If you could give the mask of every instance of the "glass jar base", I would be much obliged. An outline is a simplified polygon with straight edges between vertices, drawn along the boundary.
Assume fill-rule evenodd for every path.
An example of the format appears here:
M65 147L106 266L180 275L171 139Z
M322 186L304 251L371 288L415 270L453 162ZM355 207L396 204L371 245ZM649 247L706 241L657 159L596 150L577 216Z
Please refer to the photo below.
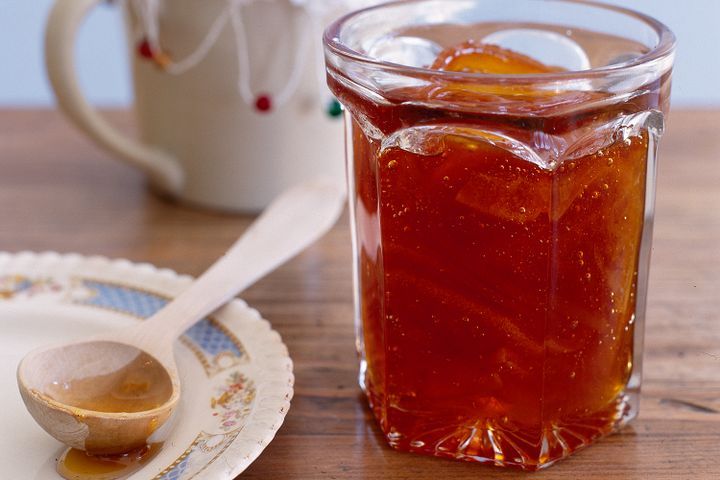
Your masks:
M468 426L467 421L460 425L445 425L425 430L417 429L422 420L397 417L399 412L389 412L388 416L382 417L383 408L369 397L371 408L385 434L388 444L394 449L407 452L531 471L544 469L584 448L619 429L637 416L638 392L628 391L620 394L614 402L602 411L587 416L548 422L539 429L522 428L505 419L485 419ZM412 433L398 428L393 424L414 425Z

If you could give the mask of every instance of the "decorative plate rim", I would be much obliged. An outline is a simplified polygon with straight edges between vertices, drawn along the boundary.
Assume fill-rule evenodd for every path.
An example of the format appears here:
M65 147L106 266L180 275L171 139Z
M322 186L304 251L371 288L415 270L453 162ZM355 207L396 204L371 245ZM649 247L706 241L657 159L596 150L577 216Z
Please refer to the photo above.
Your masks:
M245 313L242 323L242 343L247 344L255 340L262 341L263 348L254 354L253 367L257 372L257 378L253 379L257 392L263 392L258 401L253 403L252 414L247 417L248 421L242 427L242 435L238 434L221 453L191 478L196 479L200 478L230 480L242 473L262 452L273 439L286 417L294 391L293 364L285 344L269 322L243 300L235 298L210 317L222 324L232 326L241 312ZM61 253L53 251L34 252L22 251L15 253L0 251L0 273L15 273L12 269L27 274L46 274L50 273L79 274L102 281L125 285L131 288L140 289L159 297L173 298L194 280L192 276L178 273L171 269L158 267L149 263L132 261L122 258L111 258L99 255L88 256L76 253ZM124 283L106 277L121 276L123 272L129 273ZM230 463L213 460L230 455L235 461ZM193 442L176 462L184 458L194 445ZM143 478L141 470L129 478ZM160 479L168 469L151 478Z

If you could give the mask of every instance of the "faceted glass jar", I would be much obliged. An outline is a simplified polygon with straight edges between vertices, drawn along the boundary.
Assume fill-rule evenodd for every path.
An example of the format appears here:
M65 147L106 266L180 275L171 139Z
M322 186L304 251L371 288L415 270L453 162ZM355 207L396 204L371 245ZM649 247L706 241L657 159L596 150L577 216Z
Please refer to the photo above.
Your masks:
M674 38L665 26L650 18L622 8L571 0L410 0L373 7L342 18L325 32L328 85L346 109L348 174L355 263L357 343L361 359L360 382L388 443L395 449L532 470L547 466L613 431L637 415L645 303L651 241L657 149L668 107ZM469 40L499 44L560 68L551 73L496 75L428 69L440 51Z

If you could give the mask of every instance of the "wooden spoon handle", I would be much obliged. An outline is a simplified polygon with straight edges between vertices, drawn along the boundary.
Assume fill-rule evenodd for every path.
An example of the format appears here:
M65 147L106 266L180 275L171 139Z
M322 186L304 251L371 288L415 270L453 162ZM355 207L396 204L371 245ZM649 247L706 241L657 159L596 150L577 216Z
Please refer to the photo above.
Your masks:
M141 334L156 347L173 341L188 328L226 303L246 288L296 255L318 239L334 225L342 210L345 197L344 191L337 181L319 179L292 188L276 199L272 203L223 256L204 273L189 287L164 308L139 326L134 333ZM140 337L137 342L145 343Z

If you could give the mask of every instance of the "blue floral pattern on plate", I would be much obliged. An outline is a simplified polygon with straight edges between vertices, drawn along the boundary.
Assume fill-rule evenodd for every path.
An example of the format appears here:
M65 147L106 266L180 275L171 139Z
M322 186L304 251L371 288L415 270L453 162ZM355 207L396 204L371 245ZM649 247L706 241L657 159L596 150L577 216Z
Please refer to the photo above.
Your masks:
M234 366L247 361L247 353L239 340L218 322L211 318L205 318L186 331L182 340L195 354L201 362L209 376L214 375ZM93 306L118 312L144 319L150 317L168 303L168 298L155 293L129 286L88 279L80 279L80 283L89 293L86 297L75 301L75 303Z
M132 480L230 480L244 470L264 449L282 423L292 397L292 362L280 337L258 313L240 300L235 300L222 310L194 325L178 340L186 347L178 351L185 361L187 378L195 387L186 398L184 413L161 454L132 476ZM96 328L106 320L83 314L77 317L78 309L98 309L141 320L153 315L190 281L168 270L159 270L151 265L137 265L127 261L77 255L61 255L51 252L40 254L29 252L14 254L0 252L0 318L12 322L10 330L20 342L34 343L23 332L23 312L30 312L30 318L45 318L43 312L56 312L60 319L71 319L75 329L87 318ZM54 472L43 467L43 478L54 478ZM243 342L252 347L249 354ZM43 455L44 447L34 454ZM102 316L112 323L110 316Z
M193 412L189 422L181 420L176 428L179 433L161 454L131 478L139 480L198 480L202 478L229 480L238 474L257 457L272 438L285 417L292 394L292 363L279 336L260 315L241 301L235 300L225 309L193 326L179 339L186 348L181 354L199 360L189 371L190 378L202 387L188 398ZM21 253L13 255L0 252L0 310L6 308L14 322L25 307L30 313L47 309L59 311L62 318L72 317L75 308L98 309L141 320L153 315L169 301L172 292L180 291L189 280L167 270L159 270L149 265L138 266L127 261L75 255ZM261 354L252 359L242 342L247 342Z

